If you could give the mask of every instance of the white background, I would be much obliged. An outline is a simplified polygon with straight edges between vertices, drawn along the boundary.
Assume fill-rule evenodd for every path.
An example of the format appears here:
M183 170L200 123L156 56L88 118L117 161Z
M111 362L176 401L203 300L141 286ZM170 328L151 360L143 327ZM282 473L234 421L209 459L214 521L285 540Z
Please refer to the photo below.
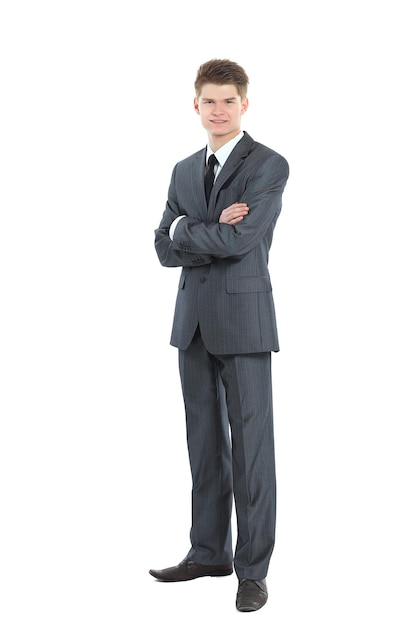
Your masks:
M168 344L179 271L160 267L152 243L163 210L171 171L176 161L203 147L207 138L192 107L195 72L202 61L227 57L243 65L250 77L249 106L242 128L289 159L291 171L270 259L282 351L273 358L279 508L276 546L268 578L270 601L253 619L264 624L328 626L417 623L416 397L416 168L415 25L412 1L259 1L247 4L73 0L74 1L2 1L0 13L1 203L0 246L1 346L0 521L1 621L2 625L127 626L177 620L186 625L243 621L234 608L236 578L206 579L175 585L157 584L147 570L176 564L187 553L190 518L190 483L176 350Z

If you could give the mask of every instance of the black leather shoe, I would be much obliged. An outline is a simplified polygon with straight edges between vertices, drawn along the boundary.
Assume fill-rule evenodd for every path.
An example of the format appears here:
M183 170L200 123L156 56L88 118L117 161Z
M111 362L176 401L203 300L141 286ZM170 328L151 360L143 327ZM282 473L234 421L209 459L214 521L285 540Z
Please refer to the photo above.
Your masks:
M256 611L261 608L267 603L268 595L265 579L261 580L240 579L236 600L236 607L239 611L244 612Z
M176 566L160 570L149 570L150 574L159 580L165 582L175 582L192 580L200 577L209 576L225 576L233 574L233 567L231 563L224 565L205 565L196 563L191 560L186 558Z

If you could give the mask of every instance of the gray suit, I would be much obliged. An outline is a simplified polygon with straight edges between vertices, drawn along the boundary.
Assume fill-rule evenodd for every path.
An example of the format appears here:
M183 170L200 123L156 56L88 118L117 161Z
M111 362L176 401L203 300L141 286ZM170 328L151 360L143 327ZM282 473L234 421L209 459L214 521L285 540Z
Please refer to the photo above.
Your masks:
M193 517L189 558L204 564L222 564L232 560L230 518L233 494L236 502L238 534L234 563L239 578L265 578L274 543L275 521L275 468L273 443L272 396L270 363L271 351L279 351L274 305L268 267L268 257L275 225L281 209L282 194L289 174L288 163L282 156L254 140L246 133L233 150L217 178L207 207L204 191L205 148L180 162L173 169L166 208L159 227L155 232L155 246L161 264L168 267L182 266L170 344L179 348L180 371L186 412L188 445L193 483ZM247 202L249 214L235 226L218 223L222 210L235 202ZM186 215L177 224L173 240L169 239L169 227L179 215ZM229 423L232 442L230 450Z

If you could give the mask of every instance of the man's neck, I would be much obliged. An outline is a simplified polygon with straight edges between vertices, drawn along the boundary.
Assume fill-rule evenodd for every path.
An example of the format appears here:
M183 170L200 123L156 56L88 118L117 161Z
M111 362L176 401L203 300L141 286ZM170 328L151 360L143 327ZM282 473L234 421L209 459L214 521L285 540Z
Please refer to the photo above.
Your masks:
M241 130L239 130L230 135L218 136L208 135L208 143L211 149L215 152L238 135L240 134Z

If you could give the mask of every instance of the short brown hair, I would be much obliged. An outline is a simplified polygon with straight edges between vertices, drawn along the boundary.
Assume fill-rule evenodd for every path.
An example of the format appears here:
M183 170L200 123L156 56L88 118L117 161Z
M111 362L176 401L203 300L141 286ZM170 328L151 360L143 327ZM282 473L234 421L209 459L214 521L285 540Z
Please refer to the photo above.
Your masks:
M242 98L246 98L247 89L249 82L248 76L243 68L235 62L225 59L212 59L199 67L194 85L195 87L196 96L199 97L203 86L209 83L220 85L228 84L232 84L236 86L238 93Z

